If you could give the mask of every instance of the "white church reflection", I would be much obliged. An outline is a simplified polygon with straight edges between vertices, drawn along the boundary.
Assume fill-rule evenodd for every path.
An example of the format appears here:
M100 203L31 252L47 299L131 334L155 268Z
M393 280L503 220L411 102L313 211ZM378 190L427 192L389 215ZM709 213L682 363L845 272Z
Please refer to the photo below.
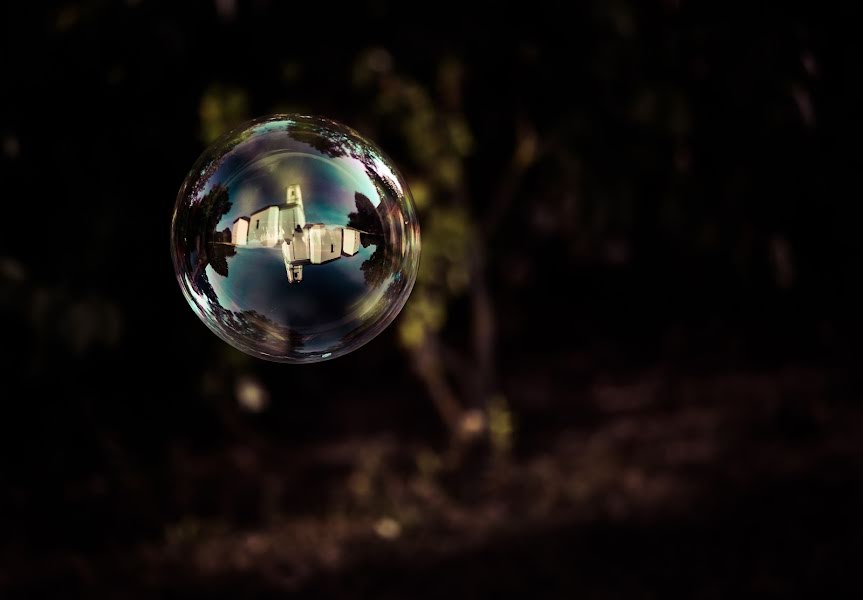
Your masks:
M326 263L344 256L353 256L358 252L360 245L360 231L349 227L338 226L328 227L322 223L306 223L301 187L297 183L287 187L285 204L267 206L246 217L240 217L233 222L231 230L231 242L233 246L256 247L275 247L280 243L289 282L297 283L303 280L303 266Z

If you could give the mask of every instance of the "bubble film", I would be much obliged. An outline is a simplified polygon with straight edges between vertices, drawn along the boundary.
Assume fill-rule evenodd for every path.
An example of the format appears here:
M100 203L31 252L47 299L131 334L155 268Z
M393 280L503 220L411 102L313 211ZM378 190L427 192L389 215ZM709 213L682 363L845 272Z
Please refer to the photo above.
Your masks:
M314 362L344 355L372 339L396 317L410 294L417 272L420 250L419 227L412 198L403 178L376 146L345 126L322 118L292 115L278 115L252 121L220 139L202 154L181 187L172 220L171 249L178 282L192 309L215 334L245 353L268 360L293 363Z

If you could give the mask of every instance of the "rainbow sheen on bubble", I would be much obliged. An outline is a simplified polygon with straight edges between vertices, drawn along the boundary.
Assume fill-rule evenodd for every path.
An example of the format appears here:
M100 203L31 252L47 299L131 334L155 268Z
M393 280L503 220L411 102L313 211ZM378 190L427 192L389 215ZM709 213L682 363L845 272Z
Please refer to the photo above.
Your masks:
M348 353L374 338L395 318L407 300L416 278L420 252L419 226L410 192L399 172L376 146L345 126L323 118L294 115L277 115L252 121L223 137L203 153L180 188L172 223L171 248L178 282L192 309L211 330L228 343L250 355L277 362L300 363L326 360Z

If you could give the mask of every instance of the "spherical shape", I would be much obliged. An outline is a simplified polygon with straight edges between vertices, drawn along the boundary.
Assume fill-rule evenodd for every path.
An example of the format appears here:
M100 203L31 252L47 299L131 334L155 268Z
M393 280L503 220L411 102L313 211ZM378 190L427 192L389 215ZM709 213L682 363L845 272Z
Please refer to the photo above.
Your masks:
M214 333L241 351L268 360L293 363L314 362L346 354L372 339L396 317L409 296L417 274L420 250L419 227L411 195L402 177L380 150L353 130L324 118L290 115L277 115L252 121L221 138L203 153L182 185L173 215L171 238L172 255L179 285L193 310Z

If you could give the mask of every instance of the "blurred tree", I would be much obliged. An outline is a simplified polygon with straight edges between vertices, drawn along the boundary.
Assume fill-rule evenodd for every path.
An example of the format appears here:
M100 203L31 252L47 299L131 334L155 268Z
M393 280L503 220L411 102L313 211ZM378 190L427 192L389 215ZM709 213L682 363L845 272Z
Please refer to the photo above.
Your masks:
M201 97L199 108L201 128L200 135L206 146L213 142L224 133L232 129L250 118L249 109L249 99L246 91L238 87L216 84L209 87Z
M386 49L373 49L358 59L354 69L356 86L370 94L379 129L393 131L405 147L409 181L422 217L423 253L416 286L399 322L400 340L411 356L413 364L458 448L466 441L487 438L491 398L501 398L495 379L493 349L495 342L493 306L487 288L487 264L484 254L487 232L469 211L471 203L464 165L473 148L472 134L461 105L462 65L456 58L446 57L438 67L440 98L437 102L421 84L395 72ZM471 348L456 348L441 336L452 302L466 295L471 299ZM512 430L510 426L496 429L502 434L489 439L500 449L509 447ZM505 402L497 402L499 412L506 406ZM363 213L359 201L357 218Z

